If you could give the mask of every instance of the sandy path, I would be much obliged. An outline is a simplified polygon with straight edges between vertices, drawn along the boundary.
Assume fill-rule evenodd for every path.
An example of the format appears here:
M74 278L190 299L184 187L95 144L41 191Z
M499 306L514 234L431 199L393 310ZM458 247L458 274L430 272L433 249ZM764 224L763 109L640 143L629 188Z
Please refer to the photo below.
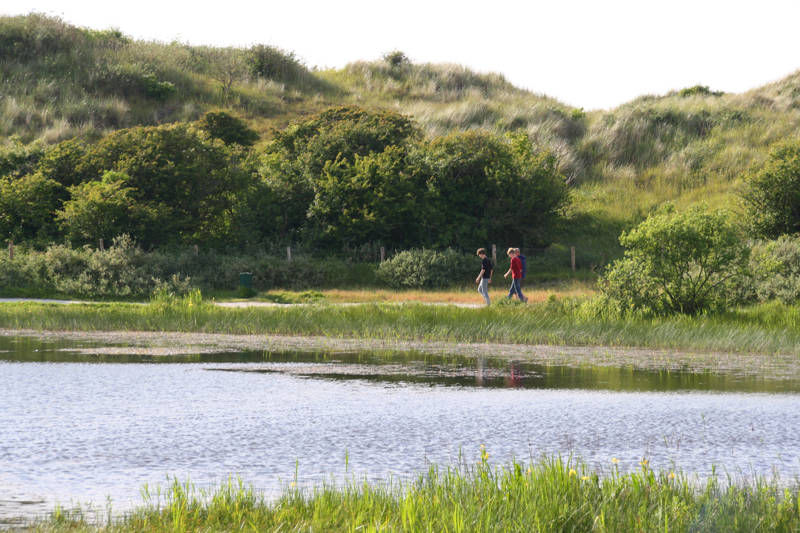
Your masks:
M144 354L154 356L262 350L267 351L304 351L349 352L365 350L376 351L413 351L430 354L450 354L471 357L486 357L522 360L543 364L563 366L604 366L627 367L635 369L723 373L741 376L755 376L767 379L800 379L800 358L796 355L772 355L690 352L686 351L594 346L581 347L490 343L461 343L342 338L318 336L242 335L206 333L117 331L91 332L69 331L47 331L0 329L0 335L30 337L45 340L65 340L114 345L80 348L82 352L90 354Z

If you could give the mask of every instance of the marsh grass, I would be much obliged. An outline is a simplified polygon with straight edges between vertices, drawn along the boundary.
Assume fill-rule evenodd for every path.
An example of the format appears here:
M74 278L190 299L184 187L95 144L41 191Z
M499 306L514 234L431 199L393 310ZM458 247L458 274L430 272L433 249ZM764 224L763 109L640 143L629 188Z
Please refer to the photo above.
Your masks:
M234 531L425 531L572 532L669 531L782 532L796 531L800 526L798 487L782 488L777 480L756 479L744 485L721 480L715 475L702 484L681 473L652 471L644 458L638 471L622 474L614 465L604 473L589 470L579 459L545 458L527 465L516 461L506 466L492 467L487 450L482 449L479 462L444 468L434 466L412 481L390 480L381 484L355 480L339 484L330 482L310 489L299 489L293 481L275 501L240 481L230 480L214 489L199 489L188 483L174 482L164 491L143 490L144 504L119 519L109 518L105 524L95 525L79 512L58 511L30 529L38 531Z
M635 347L740 353L783 354L800 353L800 307L781 304L765 304L710 315L618 319L599 316L579 300L562 300L554 297L537 304L494 305L478 309L418 304L368 304L345 306L326 304L261 308L252 307L235 309L221 308L208 302L142 305L119 303L80 304L67 306L35 303L0 303L0 328L29 329L64 331L170 331L245 334L317 335L338 338L528 344Z

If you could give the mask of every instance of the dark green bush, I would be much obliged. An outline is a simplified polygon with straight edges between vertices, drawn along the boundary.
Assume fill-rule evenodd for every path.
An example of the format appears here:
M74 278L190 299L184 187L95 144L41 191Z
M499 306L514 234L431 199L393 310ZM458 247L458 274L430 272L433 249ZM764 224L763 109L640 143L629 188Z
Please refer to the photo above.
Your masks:
M398 253L390 259L380 264L377 271L378 279L394 288L446 288L461 283L467 283L471 275L473 278L480 270L480 264L474 255L463 254L449 248L442 251L423 249L409 250Z
M222 140L226 144L237 144L243 146L252 146L259 138L258 134L248 126L246 122L225 112L209 112L204 115L199 124L200 128L208 132L211 137Z
M771 152L768 160L762 167L752 170L745 178L745 187L742 193L742 199L751 223L755 230L765 237L774 238L784 234L800 233L800 143L794 142L779 147Z

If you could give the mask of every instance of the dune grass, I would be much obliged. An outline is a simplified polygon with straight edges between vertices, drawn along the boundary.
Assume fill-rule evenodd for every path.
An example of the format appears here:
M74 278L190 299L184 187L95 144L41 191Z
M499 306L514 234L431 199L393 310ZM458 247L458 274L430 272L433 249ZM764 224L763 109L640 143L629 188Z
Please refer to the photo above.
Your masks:
M589 470L581 461L559 458L545 458L528 465L516 462L504 467L493 467L484 449L477 464L445 468L432 466L428 472L409 482L391 480L381 484L355 480L342 484L329 483L305 490L289 484L275 501L241 482L230 481L208 491L177 480L163 492L144 489L145 503L125 515L96 525L81 511L56 510L51 517L32 526L31 531L120 531L379 531L594 532L649 531L672 532L705 531L746 532L788 532L800 529L800 504L797 487L782 488L777 480L756 479L747 484L720 481L716 475L700 486L681 473L652 471L644 458L638 471L621 474L614 464L606 474Z

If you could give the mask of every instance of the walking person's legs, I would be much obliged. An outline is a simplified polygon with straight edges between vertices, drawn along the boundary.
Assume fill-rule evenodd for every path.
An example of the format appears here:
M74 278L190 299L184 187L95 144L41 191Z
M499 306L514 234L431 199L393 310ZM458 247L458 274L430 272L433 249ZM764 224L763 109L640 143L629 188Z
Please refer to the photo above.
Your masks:
M527 302L527 298L524 295L521 288L521 281L520 279L516 279L512 281L515 285L515 287L516 293L520 301L525 302Z
M488 278L482 278L478 287L478 291L483 297L485 301L487 306L489 306L490 302L488 282Z

